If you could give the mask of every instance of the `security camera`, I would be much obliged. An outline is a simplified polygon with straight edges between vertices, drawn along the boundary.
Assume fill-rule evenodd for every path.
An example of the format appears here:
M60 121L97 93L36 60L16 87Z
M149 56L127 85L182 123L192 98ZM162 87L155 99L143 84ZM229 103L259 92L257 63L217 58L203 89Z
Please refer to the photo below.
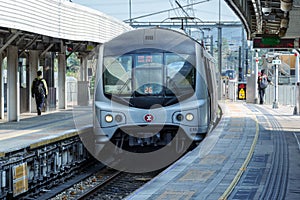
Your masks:
M262 11L265 16L269 16L272 10L272 9L268 7L264 7L263 6Z

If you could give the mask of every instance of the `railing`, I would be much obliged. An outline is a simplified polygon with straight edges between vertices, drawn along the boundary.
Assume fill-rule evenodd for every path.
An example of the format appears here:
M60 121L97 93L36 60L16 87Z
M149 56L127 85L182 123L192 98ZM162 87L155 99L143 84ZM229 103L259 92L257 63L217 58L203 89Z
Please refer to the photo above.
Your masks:
M291 106L295 105L296 100L295 99L295 86L293 85L278 85L278 100L279 104L284 105L291 105ZM274 96L275 91L274 86L270 86L266 89L265 100L266 104L268 104L272 105L273 101L274 103L275 95Z
M288 84L290 85L278 85L278 101L280 105L286 105L295 106L296 104L296 86L294 85ZM236 101L238 98L238 82L232 81L224 82L222 86L222 95L223 99L227 99L229 100ZM272 105L274 101L275 95L274 96L275 91L274 86L271 85L267 87L265 95L265 104ZM247 84L247 90L254 92L255 90L251 84ZM253 104L255 102L249 101ZM248 98L252 98L250 97L245 97Z

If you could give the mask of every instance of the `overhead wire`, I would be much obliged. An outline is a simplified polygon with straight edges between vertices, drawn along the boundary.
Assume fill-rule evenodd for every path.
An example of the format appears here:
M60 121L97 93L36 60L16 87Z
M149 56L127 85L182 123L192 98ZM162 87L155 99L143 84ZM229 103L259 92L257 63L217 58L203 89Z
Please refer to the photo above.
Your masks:
M175 7L173 3L172 4L172 0L169 0L169 2L171 6L173 9L173 11L178 18L180 14L176 8L175 10Z
M133 18L132 20L134 20L147 17L155 15L160 14L171 11L175 9L180 9L179 7L175 7L177 8L164 10L161 11L149 14L148 14L141 16ZM183 8L186 7L199 4L202 3L204 3L209 1L211 0L205 0L197 2L196 2L192 4L188 5L182 6ZM125 19L127 20L122 20L125 22L129 21L129 19Z

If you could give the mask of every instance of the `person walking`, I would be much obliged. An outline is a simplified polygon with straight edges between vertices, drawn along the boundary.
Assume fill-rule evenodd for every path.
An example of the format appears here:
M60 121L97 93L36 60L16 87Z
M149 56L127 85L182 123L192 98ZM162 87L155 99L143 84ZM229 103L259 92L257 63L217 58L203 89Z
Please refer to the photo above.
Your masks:
M258 87L258 91L260 100L260 104L263 104L264 102L265 89L266 89L269 84L273 85L272 81L271 81L265 73L265 71L263 68L258 76L258 81L257 79Z
M46 83L45 79L43 79L42 75L42 71L37 71L37 77L33 80L31 88L32 98L35 98L37 110L37 114L40 115L41 115L42 109L44 106L45 100L47 99L48 91L47 83Z

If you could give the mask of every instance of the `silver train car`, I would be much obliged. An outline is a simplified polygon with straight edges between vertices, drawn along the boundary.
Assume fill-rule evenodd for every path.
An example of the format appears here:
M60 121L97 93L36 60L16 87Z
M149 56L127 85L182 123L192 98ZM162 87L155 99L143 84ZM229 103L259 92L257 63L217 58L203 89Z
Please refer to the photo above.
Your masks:
M176 140L200 142L216 120L218 107L217 100L217 77L218 73L214 64L214 59L205 50L200 43L183 33L174 30L155 27L148 29L139 29L127 32L111 40L100 47L96 73L94 101L93 105L94 119L93 130L95 138L96 149L102 147L104 143L111 142L121 148L125 144L130 147L139 146L151 146L166 145L176 138Z

